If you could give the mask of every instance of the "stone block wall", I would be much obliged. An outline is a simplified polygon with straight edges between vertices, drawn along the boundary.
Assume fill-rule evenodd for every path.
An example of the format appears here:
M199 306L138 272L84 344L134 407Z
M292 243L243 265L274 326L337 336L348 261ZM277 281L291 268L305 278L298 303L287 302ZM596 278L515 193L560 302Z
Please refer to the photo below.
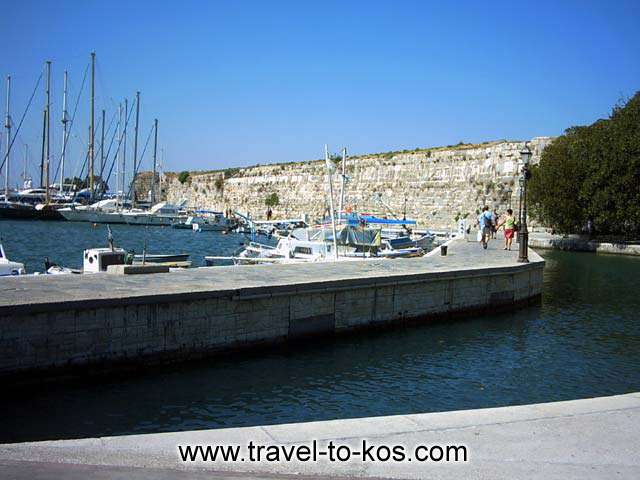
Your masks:
M502 212L509 207L518 209L519 175L522 166L519 153L526 142L499 141L476 145L468 145L364 156L347 159L347 181L345 192L345 207L361 212L402 215L406 204L406 215L419 221L419 226L434 229L453 228L458 217L475 216L476 211L485 204ZM266 197L274 193L278 195L280 204L274 208L274 218L298 218L307 213L312 219L321 217L328 209L326 172L324 160L294 163L267 165L213 172L192 172L187 182L181 184L176 173L163 175L163 190L166 199L176 202L185 198L190 206L218 210L230 209L250 214L257 219L264 218ZM533 154L532 163L538 162L543 149L553 140L549 137L537 137L528 142ZM336 172L333 177L336 205L342 177ZM149 186L143 182L142 187L145 196Z
M544 261L514 267L455 271L412 278L373 278L352 287L325 286L321 291L301 291L294 288L290 292L249 294L242 296L220 296L190 301L144 302L137 299L135 304L94 307L91 302L66 308L64 303L44 312L0 314L0 376L20 376L29 380L31 373L63 372L75 368L93 366L99 369L115 369L124 364L144 366L151 362L191 359L218 351L249 347L256 344L280 342L304 336L346 331L413 320L426 321L451 315L467 314L504 305L511 306L541 294Z

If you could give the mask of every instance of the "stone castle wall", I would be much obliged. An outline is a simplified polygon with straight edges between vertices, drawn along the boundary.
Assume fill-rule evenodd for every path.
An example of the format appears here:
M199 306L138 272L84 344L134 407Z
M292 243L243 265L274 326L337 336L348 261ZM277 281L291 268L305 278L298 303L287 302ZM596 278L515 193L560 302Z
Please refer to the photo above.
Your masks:
M473 217L484 204L502 211L509 207L518 208L519 174L522 166L519 153L525 142L499 141L476 145L448 147L364 156L348 159L345 207L361 212L371 212L388 215L390 211L401 217L406 202L406 217L418 220L419 226L437 229L454 227L457 218L466 216ZM327 210L328 187L324 160L284 164L267 165L213 172L191 172L188 180L181 184L176 173L163 175L163 191L166 199L174 203L185 199L190 206L218 210L230 209L251 214L253 218L263 218L266 210L265 199L275 192L279 199L279 205L273 208L274 218L298 218L307 213L311 219L321 217ZM528 143L533 153L532 163L538 162L542 151L551 141L551 137L536 137ZM334 193L337 209L341 177L337 170L333 175ZM146 182L140 182L140 195L146 196L150 175Z

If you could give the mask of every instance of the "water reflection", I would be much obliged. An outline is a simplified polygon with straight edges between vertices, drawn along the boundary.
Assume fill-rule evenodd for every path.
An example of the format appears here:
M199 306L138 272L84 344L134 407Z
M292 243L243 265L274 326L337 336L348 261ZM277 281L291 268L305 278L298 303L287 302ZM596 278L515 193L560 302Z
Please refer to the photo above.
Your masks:
M236 355L158 370L146 374L81 385L58 387L47 386L23 399L0 399L0 441L17 441L238 426L487 407L560 400L640 391L640 323L638 319L640 288L640 259L560 252L548 252L542 304L524 310L450 322L314 341L303 345L283 347L251 355Z

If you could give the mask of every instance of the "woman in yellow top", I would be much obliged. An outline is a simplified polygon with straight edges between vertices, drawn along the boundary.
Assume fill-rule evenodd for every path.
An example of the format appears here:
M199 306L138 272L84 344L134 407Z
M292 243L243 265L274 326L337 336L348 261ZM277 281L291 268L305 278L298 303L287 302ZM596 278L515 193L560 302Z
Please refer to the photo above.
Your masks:
M505 244L504 250L511 250L511 245L513 240L515 229L515 218L513 215L513 210L508 208L507 214L502 220L499 224L497 228L504 226L504 230Z

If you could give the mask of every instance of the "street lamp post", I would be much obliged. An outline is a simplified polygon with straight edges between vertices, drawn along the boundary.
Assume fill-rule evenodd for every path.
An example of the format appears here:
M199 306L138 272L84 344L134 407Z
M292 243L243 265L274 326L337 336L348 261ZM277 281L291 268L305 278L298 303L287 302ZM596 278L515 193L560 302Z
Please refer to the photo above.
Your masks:
M527 217L527 182L530 175L529 170L529 164L532 154L526 143L524 147L520 153L523 165L522 171L520 195L521 215L518 235L519 241L519 251L518 262L525 263L529 262L528 255L528 240Z

